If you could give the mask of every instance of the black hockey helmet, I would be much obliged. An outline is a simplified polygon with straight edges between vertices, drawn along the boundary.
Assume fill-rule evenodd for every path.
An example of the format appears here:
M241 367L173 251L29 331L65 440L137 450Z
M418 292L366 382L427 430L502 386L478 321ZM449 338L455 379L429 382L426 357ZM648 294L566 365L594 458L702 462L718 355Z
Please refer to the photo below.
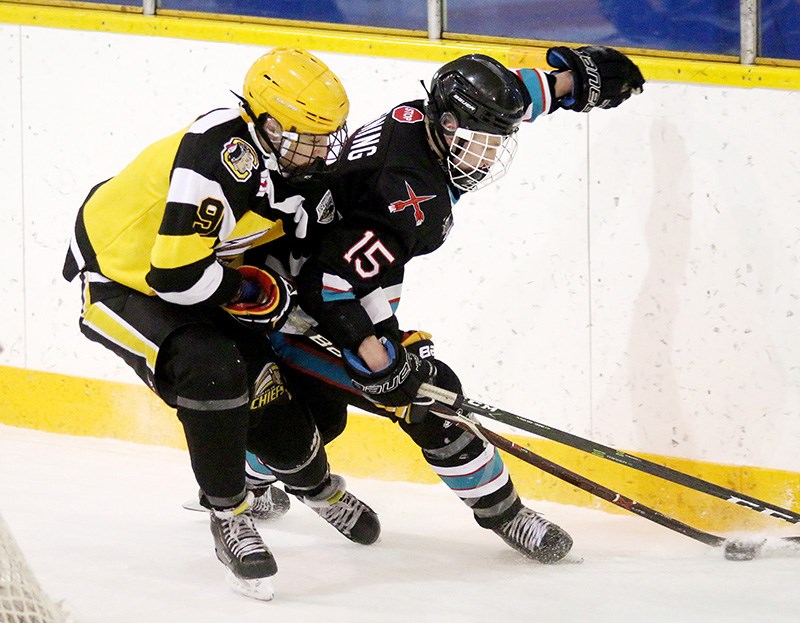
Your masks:
M515 74L493 58L480 54L470 54L458 58L442 66L432 78L425 107L426 116L439 150L447 154L448 147L444 137L453 133L441 117L447 113L452 114L460 127L475 131L507 136L515 132L524 114L526 105L521 81Z

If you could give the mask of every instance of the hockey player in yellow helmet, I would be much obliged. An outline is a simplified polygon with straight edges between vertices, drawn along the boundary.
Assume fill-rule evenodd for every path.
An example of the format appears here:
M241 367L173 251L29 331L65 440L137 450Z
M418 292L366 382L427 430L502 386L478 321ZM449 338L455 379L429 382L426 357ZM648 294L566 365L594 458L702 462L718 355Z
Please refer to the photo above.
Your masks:
M320 60L305 50L275 48L255 61L246 74L241 99L242 114L263 146L276 154L283 175L292 176L307 172L335 159L347 136L346 121L349 110L349 101L341 80Z
M290 493L350 540L366 545L376 541L381 530L377 515L349 491L341 477L331 473L319 431L289 386L269 339L293 309L294 299L287 272L265 264L263 255L276 246L291 258L290 272L299 268L307 249L335 217L328 187L304 174L324 165L341 145L350 104L339 80L319 59L302 50L274 49L255 61L246 76L239 104L210 110L177 131L148 146L119 173L92 188L78 212L63 271L66 280L81 279L83 290L80 324L83 335L119 356L175 412L184 432L202 508L208 509L215 551L236 590L257 599L272 599L271 579L278 567L252 520L275 517L288 511ZM285 490L271 486L279 478ZM254 462L244 463L248 451Z

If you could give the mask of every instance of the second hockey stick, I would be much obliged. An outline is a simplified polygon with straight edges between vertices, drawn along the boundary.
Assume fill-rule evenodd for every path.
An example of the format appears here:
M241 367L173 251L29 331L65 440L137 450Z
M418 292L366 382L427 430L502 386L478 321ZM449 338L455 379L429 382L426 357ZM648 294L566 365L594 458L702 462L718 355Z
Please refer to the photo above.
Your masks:
M777 517L790 523L800 523L800 514L704 480L577 436L521 417L512 413L429 384L423 384L420 393L456 410L463 406L468 411L603 458L724 500L760 513ZM342 355L329 339L303 319L290 319L289 323L298 334L302 335L337 358ZM786 542L800 543L800 537L789 537L781 539ZM492 432L487 431L503 440L506 445L514 443ZM533 454L529 449L517 445L522 453ZM566 469L554 464L555 468ZM688 530L696 530L688 525ZM574 474L579 479L584 477ZM548 460L539 457L543 462Z
M436 404L429 410L437 416L451 421L474 434L493 446L570 484L632 513L699 542L714 547L724 547L725 557L730 560L751 560L756 556L764 544L764 540L752 542L739 540L732 540L701 530L635 501L623 495L551 461L487 428L465 415L464 411L469 412L471 408L465 407L457 411L443 404Z
M800 514L793 511L696 477L578 436L522 417L501 409L466 397L429 384L423 384L419 393L456 409L463 407L469 411L488 418L628 467L721 499L736 505L795 524L800 523Z
M639 503L551 461L516 443L486 428L477 422L444 405L434 405L430 410L438 416L453 421L462 427L472 432L494 446L568 483L642 517L708 545L721 546L727 541L722 537L704 532Z
M438 416L451 421L478 436L495 447L572 485L643 518L704 544L714 547L723 547L725 558L729 560L741 561L754 559L768 541L762 538L757 540L729 539L695 528L661 512L637 502L607 487L578 474L539 455L527 448L483 427L480 423L464 414L463 410L469 412L468 408L457 411L444 405L439 404L431 408L431 412ZM777 544L796 548L800 545L800 536L787 536L777 538Z

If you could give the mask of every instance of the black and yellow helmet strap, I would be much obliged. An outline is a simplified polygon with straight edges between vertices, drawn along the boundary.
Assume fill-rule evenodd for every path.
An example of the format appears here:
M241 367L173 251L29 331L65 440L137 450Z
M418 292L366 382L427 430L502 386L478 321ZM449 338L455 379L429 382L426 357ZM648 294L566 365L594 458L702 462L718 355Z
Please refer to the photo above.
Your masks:
M263 123L268 113L264 113L261 119L256 115L246 98L232 91L231 92L238 99L243 109L250 119L253 124L254 129L257 135L264 141L275 156L279 163L281 156L279 151L275 146L263 127Z

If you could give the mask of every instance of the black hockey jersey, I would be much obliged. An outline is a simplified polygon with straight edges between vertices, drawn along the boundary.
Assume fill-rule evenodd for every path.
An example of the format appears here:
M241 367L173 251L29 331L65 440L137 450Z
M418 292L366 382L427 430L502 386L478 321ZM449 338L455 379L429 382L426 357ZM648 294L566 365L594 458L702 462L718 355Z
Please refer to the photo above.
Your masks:
M452 204L458 199L457 191L450 186L447 173L429 146L425 127L422 99L395 106L389 113L362 127L350 138L339 158L331 187L335 205L342 218L326 233L315 255L304 267L298 283L301 304L342 347L353 348L374 331L373 326L393 320L394 312L400 297L404 265L413 257L429 253L440 247L446 238L452 225Z
M342 348L355 349L368 335L397 333L398 327L394 314L400 299L404 265L414 257L432 252L443 244L453 224L452 208L461 193L450 184L445 165L430 147L425 125L422 99L399 104L386 114L361 128L351 136L338 160L331 187L336 208L342 218L326 231L318 250L301 271L297 286L301 306L320 324L323 331ZM522 121L531 121L556 109L553 94L554 78L540 69L520 69L517 74L527 93L528 106Z
M279 174L274 156L263 149L252 130L235 109L217 109L200 117L190 126L149 146L116 176L94 188L80 210L62 275L69 281L83 271L92 279L109 279L150 296L158 296L174 304L224 304L233 297L242 278L234 269L245 251L288 234L302 241L315 226L333 221L331 202L320 199L326 191L305 189L308 200Z

